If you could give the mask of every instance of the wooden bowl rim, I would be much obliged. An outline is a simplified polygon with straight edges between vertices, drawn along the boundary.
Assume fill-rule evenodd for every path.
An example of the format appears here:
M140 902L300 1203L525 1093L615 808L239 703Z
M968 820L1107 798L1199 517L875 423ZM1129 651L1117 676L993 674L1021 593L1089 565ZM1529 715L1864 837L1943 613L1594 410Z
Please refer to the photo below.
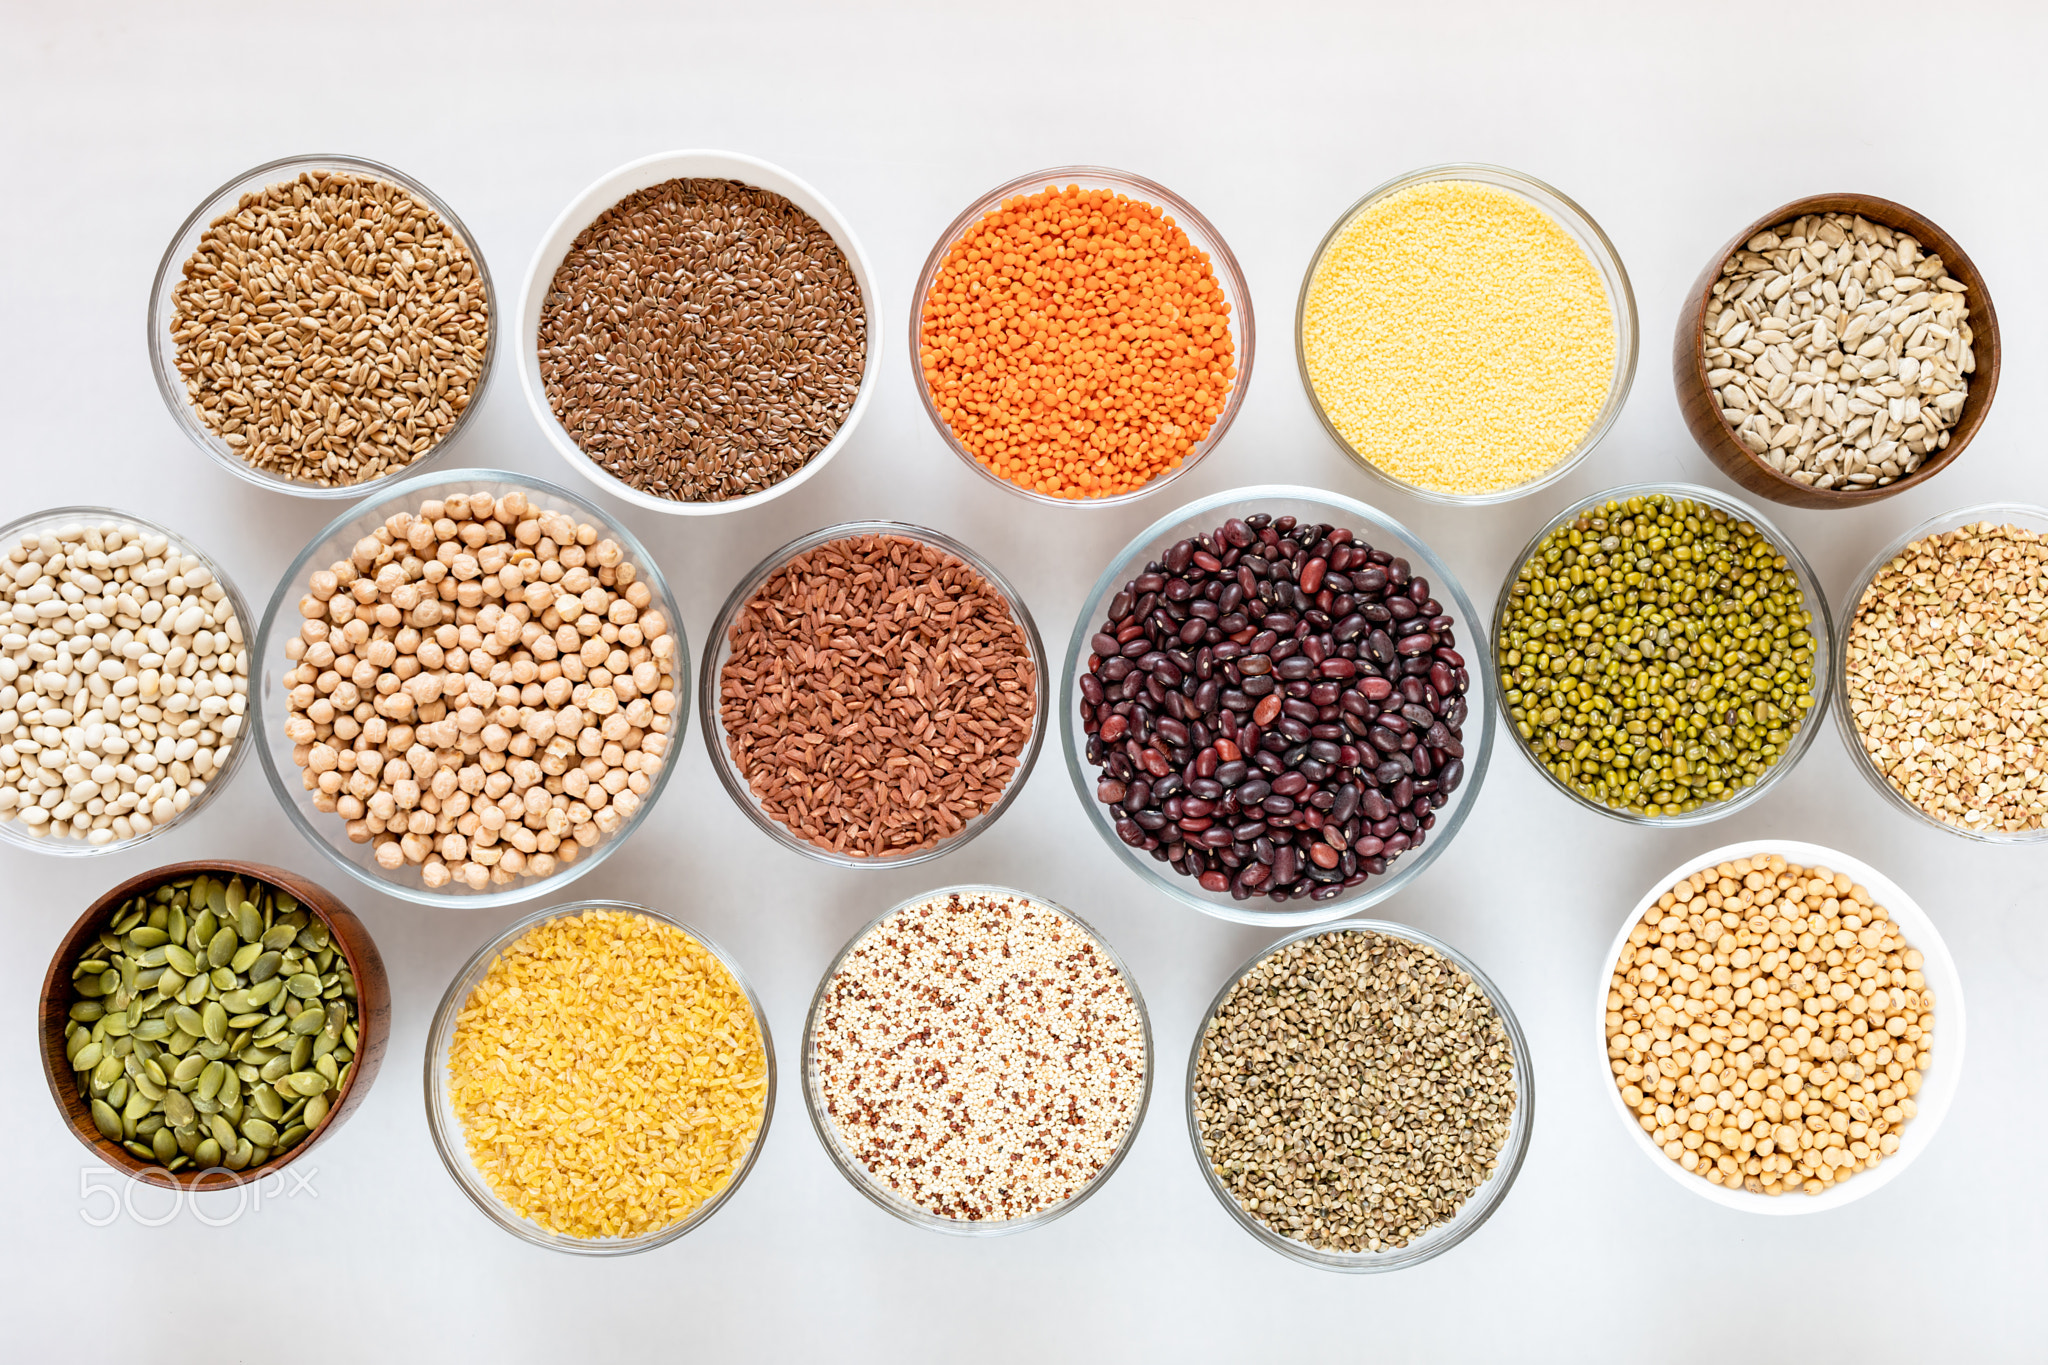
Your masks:
M140 1183L192 1193L231 1190L278 1171L310 1150L331 1129L326 1125L290 1151L241 1172L211 1170L186 1176L144 1161L73 1116L66 1097L77 1090L64 1048L62 1027L47 1012L55 991L68 988L67 962L75 958L79 939L124 899L186 874L222 872L247 876L286 888L330 927L332 941L340 948L358 984L356 1019L359 1035L358 1059L369 1052L369 1015L362 1006L367 965L349 936L358 931L374 954L374 941L358 916L333 893L289 869L237 859L197 859L163 865L128 878L96 898L61 937L48 966L38 1000L38 1044L45 1080L62 1121L78 1140L109 1166ZM339 1113L364 1077L358 1065L335 1096L332 1108ZM339 925L331 911L346 913L353 926ZM379 953L374 976L385 977ZM301 887L315 893L311 898L300 894Z
M1689 349L1692 378L1703 394L1713 391L1707 381L1704 324L1706 306L1728 260L1755 235L1813 212L1849 212L1913 236L1942 257L1951 274L1967 285L1972 301L1966 313L1990 362L1973 373L1964 417L1951 430L1951 443L1908 476L1882 488L1859 492L1817 488L1797 482L1761 460L1739 437L1714 403L1712 415L1727 442L1760 476L1824 509L1862 505L1909 490L1947 468L1962 453L1983 423L1998 385L2000 343L1997 313L1981 273L1958 241L1927 216L1896 201L1863 192L1837 191L1802 196L1754 220L1717 250L1688 300L1688 316L1698 315L1701 325L1690 328Z

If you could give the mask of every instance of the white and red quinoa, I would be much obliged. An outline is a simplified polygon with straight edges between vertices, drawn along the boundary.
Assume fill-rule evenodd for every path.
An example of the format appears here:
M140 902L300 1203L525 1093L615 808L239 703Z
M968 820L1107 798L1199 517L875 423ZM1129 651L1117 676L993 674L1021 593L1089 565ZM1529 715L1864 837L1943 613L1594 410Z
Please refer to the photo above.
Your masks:
M938 1216L966 1220L1007 1220L1039 1214L1080 1193L1114 1158L1143 1106L1147 1057L1145 1025L1137 997L1104 946L1081 924L1061 912L1014 893L973 889L935 893L882 919L855 941L822 991L811 1041L817 1094L844 1149L884 1191Z

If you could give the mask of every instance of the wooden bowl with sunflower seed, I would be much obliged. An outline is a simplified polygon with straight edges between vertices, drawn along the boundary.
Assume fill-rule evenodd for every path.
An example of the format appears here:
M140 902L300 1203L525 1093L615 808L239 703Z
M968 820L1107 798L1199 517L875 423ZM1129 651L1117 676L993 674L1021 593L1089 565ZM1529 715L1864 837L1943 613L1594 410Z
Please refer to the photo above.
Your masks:
M331 893L286 870L250 862L213 860L165 865L129 879L96 900L64 935L45 974L38 1007L44 1077L68 1127L99 1159L137 1181L196 1193L234 1188L280 1170L318 1145L361 1103L375 1077L389 1037L390 994L382 958L362 922Z

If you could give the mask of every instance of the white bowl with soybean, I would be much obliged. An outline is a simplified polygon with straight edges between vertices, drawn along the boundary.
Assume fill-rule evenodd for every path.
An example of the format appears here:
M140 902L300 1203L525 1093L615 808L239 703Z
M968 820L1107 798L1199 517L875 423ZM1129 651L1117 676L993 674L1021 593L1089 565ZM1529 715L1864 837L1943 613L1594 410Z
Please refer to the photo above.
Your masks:
M611 170L579 193L558 215L540 241L526 275L513 324L514 364L531 412L551 446L579 475L606 493L648 510L680 516L712 516L746 510L782 496L814 477L849 444L877 389L882 347L881 308L870 263L849 224L817 189L783 168L751 156L718 150L681 150L648 155ZM865 311L866 350L858 394L831 440L796 471L754 494L722 501L681 501L641 490L608 471L582 449L554 413L539 366L538 339L543 308L557 272L579 235L604 213L635 192L678 178L727 179L781 195L813 218L837 244L858 284Z
M1931 1144L1951 1107L1963 1065L1967 1030L1964 1001L1954 961L1926 911L1891 878L1860 859L1831 848L1795 840L1753 839L1703 852L1656 879L1621 924L1596 983L1592 1024L1600 1080L1615 1114L1642 1155L1689 1192L1732 1210L1768 1216L1793 1216L1825 1212L1864 1198L1898 1179ZM1921 953L1926 984L1934 996L1933 1060L1922 1069L1924 1080L1915 1100L1919 1112L1898 1127L1899 1149L1872 1166L1835 1182L1816 1195L1797 1190L1775 1195L1712 1183L1701 1175L1685 1169L1658 1146L1622 1097L1609 1061L1608 1028L1611 982L1635 925L1681 879L1732 860L1773 856L1807 868L1821 867L1851 877L1899 928L1908 947Z

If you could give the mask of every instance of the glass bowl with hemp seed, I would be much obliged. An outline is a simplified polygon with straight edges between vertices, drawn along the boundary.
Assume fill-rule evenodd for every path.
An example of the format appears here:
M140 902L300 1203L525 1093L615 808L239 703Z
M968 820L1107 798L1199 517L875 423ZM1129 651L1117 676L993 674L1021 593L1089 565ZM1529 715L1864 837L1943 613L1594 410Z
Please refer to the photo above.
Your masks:
M1075 623L1057 693L1063 750L1074 789L1098 834L1126 867L1169 897L1206 915L1269 927L1306 925L1357 913L1412 883L1459 834L1487 772L1495 720L1477 612L1447 564L1412 531L1377 508L1337 494L1293 485L1227 489L1177 509L1137 535L1097 579Z
M1536 534L1504 581L1494 614L1491 644L1504 718L1519 747L1551 784L1584 807L1630 823L1680 827L1716 820L1752 803L1796 764L1811 742L1827 704L1833 644L1827 601L1811 568L1791 540L1746 503L1704 488L1676 483L1631 485L1603 492L1564 510Z
M537 247L522 289L515 326L515 363L529 408L551 446L576 472L608 493L651 511L692 516L741 512L783 495L817 475L849 444L877 389L882 329L871 267L849 223L819 191L787 170L753 157L724 151L690 150L649 155L611 170L576 196L558 215Z
M149 346L153 373L165 405L187 437L232 474L265 489L316 498L356 498L425 467L468 427L493 369L497 327L494 289L482 252L452 208L417 179L382 163L348 155L308 154L271 161L238 175L209 195L178 228L158 266L149 301Z
M1516 1179L1533 1132L1534 1076L1527 1041L1502 992L1469 958L1425 932L1388 922L1358 920L1300 930L1261 950L1234 972L1210 1004L1195 1037L1187 1072L1186 1116L1190 1138L1209 1188L1235 1220L1265 1246L1304 1264L1352 1274L1400 1270L1434 1258L1465 1240L1496 1211Z
M312 539L281 579L264 613L250 664L263 771L295 828L341 870L378 892L423 905L502 906L558 891L614 853L648 818L672 776L690 712L689 648L676 601L650 551L614 515L552 483L502 471L467 468L405 480L340 516Z
M1955 510L1917 525L1876 555L1856 581L1837 625L1837 665L1832 676L1836 722L1855 767L1891 805L1950 834L1985 843L2020 844L2048 841L2048 719L2040 703L2048 691L2048 509L2022 504L1989 504Z
M279 1170L323 1141L361 1103L377 1073L388 1040L390 995L382 958L362 922L330 892L288 871L255 863L209 860L162 866L129 879L96 900L62 939L44 977L39 1010L42 1063L49 1090L75 1137L109 1165L141 1183L200 1192L233 1188Z

